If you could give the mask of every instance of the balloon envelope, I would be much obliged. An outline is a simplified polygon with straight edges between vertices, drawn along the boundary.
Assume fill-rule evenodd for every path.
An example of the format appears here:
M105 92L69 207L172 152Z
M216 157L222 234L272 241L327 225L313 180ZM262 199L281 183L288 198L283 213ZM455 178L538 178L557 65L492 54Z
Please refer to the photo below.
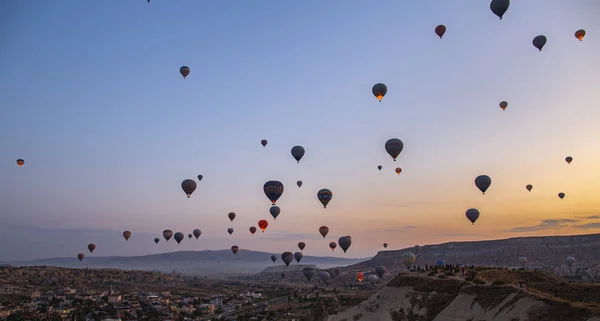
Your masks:
M132 233L129 231L124 231L122 234L126 241L131 237Z
M540 51L542 51L542 49L545 45L547 41L547 38L543 35L538 35L533 39L532 44Z
M181 232L177 232L174 234L174 238L179 245L180 243L184 238L184 234Z
M446 31L446 27L443 25L439 25L435 28L435 32L442 40L442 38Z
M471 208L466 211L466 217L471 221L473 225L480 215L480 213L477 209Z
M382 98L386 95L387 91L387 87L385 84L381 83L376 83L372 88L372 92L375 97L381 102Z
M191 195L195 190L197 186L197 184L194 180L190 179L185 179L181 184L181 186L183 190L186 194L189 199Z
M201 234L201 230L199 229L194 229L193 232L193 234L197 240L199 238Z
M351 245L352 242L350 237L346 236L342 237L340 237L338 241L339 246L343 249L344 253L348 250Z
M388 140L385 144L385 149L388 154L392 157L395 162L397 160L396 159L402 151L403 149L403 143L400 139L394 138Z
M329 231L329 228L326 226L322 226L319 228L319 232L323 237L324 238L325 238Z
M290 252L283 252L281 256L282 260L288 267L291 262L292 262L294 258L294 254Z
M510 0L492 0L490 4L490 8L493 13L498 16L501 20L508 9L510 5Z
M191 70L190 69L190 68L186 66L182 66L181 68L180 66L180 72L184 79L189 75Z
M484 194L490 186L491 184L491 179L489 176L485 175L480 175L476 177L475 182L476 187Z
M269 181L264 184L263 188L264 192L267 197L272 203L272 205L275 205L277 200L280 198L284 190L284 187L282 183L278 181Z
M301 146L297 145L299 146L295 146L291 149L291 153L295 160L299 163L300 159L301 160L305 153L305 149Z
M332 192L328 189L322 189L318 191L317 196L318 200L321 202L325 209L332 198Z
M275 220L279 215L281 211L279 207L275 205L273 206L271 206L269 210L270 214L272 215Z
M169 239L173 236L173 231L169 229L163 231L163 236L168 243Z

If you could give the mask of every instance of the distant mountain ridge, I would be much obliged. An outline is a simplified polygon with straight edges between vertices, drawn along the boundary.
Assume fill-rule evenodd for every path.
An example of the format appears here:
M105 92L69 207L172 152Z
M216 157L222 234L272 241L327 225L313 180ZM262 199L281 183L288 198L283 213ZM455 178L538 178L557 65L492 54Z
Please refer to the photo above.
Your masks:
M281 254L247 250L240 249L236 256L229 250L180 251L131 257L117 256L97 257L87 253L83 261L79 262L75 256L71 257L40 259L29 261L11 262L12 265L19 266L47 265L60 267L79 268L109 268L142 270L168 272L176 271L183 274L209 276L217 276L231 274L251 274L259 272L270 266L282 264ZM304 256L300 263L315 265L321 268L328 268L336 266L346 266L366 260L362 258L348 258ZM277 255L277 260L274 264L271 260L271 254ZM296 265L295 261L290 265Z
M523 256L528 258L527 267L545 270L560 276L570 277L587 281L600 281L600 234L589 234L585 235L528 237L522 237L494 240L459 242L451 242L435 245L423 245L418 252L414 247L397 250L387 250L378 252L372 259L349 266L348 269L372 269L381 265L396 271L405 270L401 257L402 253L409 251L417 256L416 265L430 265L435 264L437 260L443 260L448 264L459 264L483 266L512 267L519 267L518 257ZM569 255L575 257L576 261L570 268L566 263L566 259Z

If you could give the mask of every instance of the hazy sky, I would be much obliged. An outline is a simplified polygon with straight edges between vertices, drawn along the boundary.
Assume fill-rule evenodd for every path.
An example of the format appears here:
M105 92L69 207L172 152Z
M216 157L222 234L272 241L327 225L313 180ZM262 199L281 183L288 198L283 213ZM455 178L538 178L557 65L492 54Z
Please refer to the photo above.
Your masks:
M501 22L489 9L489 1L276 1L119 1L55 1L44 2L0 1L0 260L77 255L92 241L98 246L93 255L137 255L177 250L223 249L235 244L243 248L273 252L296 250L297 241L306 241L305 255L329 255L328 242L351 234L353 243L346 255L337 249L332 255L355 257L374 255L385 241L393 248L458 240L600 232L600 90L600 21L598 0L565 1L543 0L514 1ZM268 213L270 203L262 191L264 182L274 179L283 182L286 190L278 202L283 211L275 222ZM190 233L194 227L202 229L201 240L153 244L164 228ZM383 150L386 139L400 137L406 146L396 163ZM190 200L186 198L179 183L200 174L205 176ZM484 197L474 185L473 179L483 173L494 181ZM380 104L370 92L376 82L386 82L389 92ZM315 195L323 187L333 190L333 199L325 210ZM268 231L251 236L247 229L261 219L269 219ZM291 157L290 148L302 144L307 152L299 164ZM532 46L531 40L541 33L549 39L542 53ZM463 213L472 206L482 212L474 227ZM446 24L448 31L441 40L433 33L438 24ZM317 234L320 225L329 225L331 233L325 241ZM185 81L178 72L182 64L192 68ZM580 27L588 32L582 43L573 36ZM134 234L127 244L119 234L127 228ZM497 104L504 99L510 104L504 113ZM238 216L232 224L226 214L232 211ZM24 167L16 167L16 158L26 159ZM563 159L570 155L575 159L569 167ZM404 169L399 177L393 172L396 165ZM265 149L259 143L264 137L270 142ZM225 232L229 226L236 230L232 237ZM533 183L531 194L524 187Z

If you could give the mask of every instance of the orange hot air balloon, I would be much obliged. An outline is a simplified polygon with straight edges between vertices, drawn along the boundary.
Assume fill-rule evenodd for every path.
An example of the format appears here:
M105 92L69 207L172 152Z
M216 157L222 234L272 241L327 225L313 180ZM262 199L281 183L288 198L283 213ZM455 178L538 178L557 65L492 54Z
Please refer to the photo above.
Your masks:
M356 275L357 280L360 282L362 282L362 281L364 277L364 273L362 272L357 272Z
M264 233L265 230L268 226L268 221L264 220L260 220L258 223L258 225L262 232Z
M254 235L257 230L256 227L253 226L249 228L250 233L253 235Z
M19 167L23 166L24 164L24 160L22 159L17 159L17 161L16 161Z
M581 41L584 37L586 32L584 32L586 31L582 29L575 31L575 37Z
M400 174L402 170L402 169L398 167L398 168L395 169L395 171L399 176Z
M508 104L506 101L503 101L499 103L500 108L504 111L507 108Z
M446 30L446 27L443 25L439 25L435 28L435 32L442 40L442 36L445 34Z

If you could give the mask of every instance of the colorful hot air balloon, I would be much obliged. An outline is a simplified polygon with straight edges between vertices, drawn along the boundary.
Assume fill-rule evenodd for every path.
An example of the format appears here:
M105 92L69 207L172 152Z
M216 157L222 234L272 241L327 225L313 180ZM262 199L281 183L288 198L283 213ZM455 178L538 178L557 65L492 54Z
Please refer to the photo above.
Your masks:
M268 226L268 221L264 220L260 220L258 223L258 225L262 232L264 233L264 232Z
M22 167L24 164L24 160L22 159L17 159L17 160L16 162L19 167Z
M502 20L503 16L506 12L508 9L510 4L510 0L492 0L490 4L490 8L492 12L496 15Z
M235 256L238 252L239 250L239 247L235 245L231 247L231 250Z
M382 169L382 165L378 165L377 167L380 172Z
M346 253L346 252L351 245L352 242L351 237L347 236L343 236L345 237L340 237L338 241L339 246L343 249L344 253Z
M388 245L388 243L383 243L383 247L387 249Z
M397 175L401 175L400 174L402 171L402 169L398 167L395 169L395 173L396 171Z
M562 199L565 197L565 193L562 193L562 192L558 194L558 196L561 200Z
M504 111L507 108L508 104L506 101L503 101L499 103L500 108Z
M584 37L586 33L585 30L581 29L580 29L575 32L575 37L581 41Z
M284 252L281 257L283 262L288 266L292 262L294 258L294 254L290 252Z
M294 255L294 259L298 262L296 263L300 263L301 259L303 258L303 254L300 252L295 252Z
M295 146L291 149L291 153L295 160L299 163L300 159L301 160L305 153L305 149L301 146L297 145L299 146Z
M332 192L328 189L322 189L318 191L317 196L318 200L321 202L325 209L332 198Z
M322 226L319 228L319 232L323 237L324 238L325 238L329 231L329 228L326 226Z
M79 253L77 256L77 258L80 260L78 261L82 261L84 259L85 255L83 253Z
M541 52L542 50L542 49L545 45L547 41L547 38L543 35L539 35L535 37L532 42L533 46L540 50Z
M569 156L565 158L565 160L569 165L572 161L574 159L570 156Z
M95 244L91 243L87 245L87 247L91 254L94 250L95 250L96 246Z
M261 144L263 147L267 147L266 146L268 143L266 139L262 139L264 140L261 140Z
M277 258L277 256L273 254L272 256L271 254L271 259L273 263L276 262Z
M257 229L257 228L253 226L249 228L250 233L253 235L256 233Z
M385 84L381 83L377 83L372 87L372 91L373 95L377 98L380 103L381 101L386 94L387 92L387 87Z
M194 236L197 240L201 235L201 230L199 229L194 229L192 233L193 233Z
M160 240L159 238L155 238L154 240L155 244L158 244Z
M395 162L397 160L396 159L402 151L403 149L403 143L400 139L394 138L388 140L385 144L385 149L388 154L392 157Z
M168 243L169 239L173 236L173 232L174 231L167 229L163 231L163 236Z
M179 245L180 243L184 238L184 234L181 232L177 232L174 234L174 238Z
M480 176L476 177L475 182L476 187L485 195L486 190L490 187L491 183L491 179L489 176L485 175L478 175Z
M284 187L282 183L278 181L269 181L264 184L263 189L265 194L272 203L272 205L276 205L276 201L281 197L284 190Z
M230 212L228 215L228 217L231 221L232 223L234 219L235 219L236 215L234 212Z
M364 273L362 272L357 272L356 274L356 278L359 282L363 282L362 281L364 277Z
M531 184L527 184L529 185L526 185L526 189L530 192L532 190L533 186Z
M442 40L442 38L446 31L446 27L443 25L439 25L435 28L435 32Z
M194 180L190 179L185 179L181 184L181 186L184 192L186 193L188 199L191 195L195 190L197 186L197 184Z
M304 242L300 242L298 243L298 247L301 251L306 247L306 243Z
M228 228L227 231L231 236L234 231L234 229L232 228Z
M131 232L126 230L126 232L125 230L122 234L126 241L130 238L132 234Z
M299 180L298 182L297 180L297 186L300 188L303 184L303 182Z
M329 246L332 251L334 251L337 246L337 243L333 242L331 242L330 241Z
M198 175L197 177L199 182L200 181L203 179L203 175Z
M471 221L473 225L480 215L480 213L477 209L471 208L466 211L466 217Z
M275 221L278 215L279 215L281 211L279 207L275 205L274 205L270 207L269 212L273 217Z
M189 75L191 70L190 69L190 68L186 66L182 66L180 69L180 72L184 79Z
M412 253L410 252L406 252L402 254L402 261L405 266L410 270L410 267L413 266L416 260L416 256Z

